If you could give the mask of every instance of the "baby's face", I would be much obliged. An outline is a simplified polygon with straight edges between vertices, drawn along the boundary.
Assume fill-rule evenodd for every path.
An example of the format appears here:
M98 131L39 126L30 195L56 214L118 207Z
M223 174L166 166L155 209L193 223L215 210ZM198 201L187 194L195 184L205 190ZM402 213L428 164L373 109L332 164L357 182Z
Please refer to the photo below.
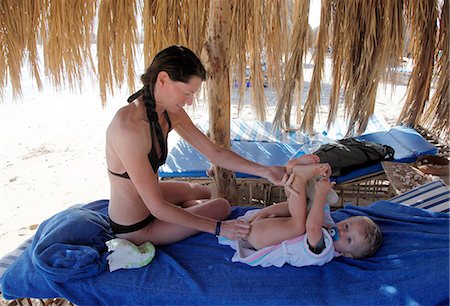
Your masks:
M334 246L336 251L340 252L342 255L352 257L351 255L356 253L360 253L365 248L366 242L365 243L366 228L364 224L364 219L357 217L351 217L337 223L339 238L337 241L334 241Z

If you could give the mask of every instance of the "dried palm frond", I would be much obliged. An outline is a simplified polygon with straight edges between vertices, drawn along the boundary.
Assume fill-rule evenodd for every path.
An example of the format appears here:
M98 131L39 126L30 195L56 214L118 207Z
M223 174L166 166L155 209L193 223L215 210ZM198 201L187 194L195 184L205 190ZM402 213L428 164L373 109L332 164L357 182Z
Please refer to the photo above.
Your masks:
M14 96L21 96L21 69L26 55L28 55L28 61L34 78L39 89L43 88L39 71L37 53L37 39L40 26L41 17L43 14L43 1L22 1L6 0L0 2L0 93L1 95L3 88L6 84L8 74L11 81Z
M301 89L303 81L303 60L307 46L307 36L309 7L309 1L297 1L295 4L293 24L293 32L289 41L289 57L287 61L283 90L279 101L277 104L276 111L273 122L275 127L280 127L286 130L290 130L290 119L293 102L293 94L296 89L301 93ZM297 118L300 118L299 114L301 110L301 94L298 99Z
M200 55L201 53L205 38L209 8L210 1L206 0L190 0L186 3L189 3L186 13L185 13L188 19L187 23L185 26L187 33L187 46L193 50L196 54Z
M382 68L385 69L385 64L378 61L383 57L379 55L384 50L380 47L383 30L382 15L383 10L382 5L379 1L362 1L360 16L360 31L362 40L362 44L357 44L357 56L353 60L353 64L357 63L353 81L354 86L353 100L351 104L346 98L346 107L349 111L349 128L347 135L356 133L361 134L366 128L370 117L374 111L378 84ZM350 98L352 96L345 96Z
M425 102L429 99L433 68L434 66L434 54L436 38L436 30L437 12L436 1L408 1L407 19L410 23L411 39L414 65L408 85L406 100L398 120L399 123L414 127L418 125L420 118L423 113Z
M340 97L341 83L344 93L344 106L345 116L348 120L348 127L347 136L363 132L366 128L370 117L374 111L379 80L385 75L386 68L397 63L402 50L401 43L396 41L401 34L401 20L397 9L403 5L398 1L388 1L383 4L378 1L355 1L347 2L345 6L341 1L335 1L333 5L334 10L333 19L333 38L332 42L333 52L333 81L330 99L330 110L327 122L328 129L335 120Z
M422 124L440 138L448 140L450 136L450 124L449 119L450 109L449 105L450 101L449 97L450 93L449 88L450 81L449 48L450 41L449 36L449 16L450 9L449 0L444 0L441 11L439 26L439 36L435 55L436 59L436 68L437 84L436 89L428 106L421 120Z
M251 2L244 0L232 0L232 11L231 24L233 25L231 29L230 46L230 79L234 81L229 84L233 86L236 84L239 89L238 112L241 110L246 86L246 74L247 58L246 54L247 46L247 42L249 38L249 29L250 27L249 22L252 13L251 6Z
M386 85L388 79L393 79L393 69L398 66L403 56L404 44L405 38L404 40L403 4L403 0L386 0L384 7L384 9L382 41L381 47L382 49L379 60L381 65L387 67L386 72L381 75ZM394 86L396 83L394 78L394 80Z
M284 78L284 61L283 59L288 49L288 22L282 22L288 20L288 9L287 1L266 1L265 20L263 24L265 36L266 37L264 49L266 51L267 75L267 81L268 85L273 85L277 93L280 93L282 89L282 85Z
M342 75L341 70L342 70L345 46L344 45L344 39L345 35L344 30L344 21L343 23L345 8L344 1L332 1L331 6L332 11L331 16L332 37L331 41L332 51L332 83L329 104L329 110L327 122L327 128L330 128L331 124L335 121L340 100L340 96L342 80Z
M199 56L205 39L205 34L209 8L209 1L205 0L186 0L182 1L172 0L159 1L153 0L144 0L142 15L143 17L144 39L144 54L146 67L149 66L150 62L159 51L171 45L177 44L186 46L192 50Z
M23 28L19 23L21 22L20 15L22 13L19 8L20 3L19 2L12 0L0 2L0 24L1 60L0 74L1 88L6 84L8 73L10 78L14 95L18 97L21 93L21 68L23 60L24 44L25 46Z
M125 74L127 77L128 87L130 91L135 91L135 70L134 66L135 56L135 50L137 43L137 26L135 17L137 12L136 2L132 0L122 1L118 1L102 0L99 10L98 45L98 66L100 85L100 92L102 103L105 103L107 88L113 95L113 88L117 86L120 88L125 79Z
M44 16L45 20L45 32L43 28L40 33L43 37L44 55L45 70L55 87L59 88L64 84L68 84L70 88L80 87L83 80L84 73L83 69L93 63L92 62L90 50L90 34L93 21L96 11L96 0L64 1L57 1L45 0L46 15Z
M321 9L320 26L314 56L314 68L310 87L307 99L305 103L303 117L301 125L301 129L306 131L310 134L314 134L314 119L320 105L321 83L324 67L324 61L328 46L328 39L329 27L331 16L331 0L323 0Z
M42 0L35 0L33 1L26 1L20 2L24 5L23 9L25 13L24 16L24 21L26 22L25 31L25 35L26 47L28 55L28 63L33 77L36 81L37 86L38 90L42 90L42 83L40 75L38 52L37 51L37 43L39 35L39 31L41 26L42 17L44 10L44 4Z
M3 91L5 86L6 88L7 76L7 52L6 45L5 40L6 42L6 36L3 30L2 31L3 28L1 20L2 13L0 11L0 102L3 101Z
M144 33L143 48L145 68L149 66L157 51L156 46L155 40L156 34L156 22L155 18L156 14L156 6L157 0L144 0L143 8L142 13L143 19L142 17Z
M256 112L256 116L258 120L265 120L266 114L266 98L264 94L264 86L263 88L264 78L261 63L261 59L263 46L262 38L266 36L260 31L264 28L261 27L264 8L263 1L261 0L254 0L252 11L250 38L248 42L249 46L250 78L253 107Z

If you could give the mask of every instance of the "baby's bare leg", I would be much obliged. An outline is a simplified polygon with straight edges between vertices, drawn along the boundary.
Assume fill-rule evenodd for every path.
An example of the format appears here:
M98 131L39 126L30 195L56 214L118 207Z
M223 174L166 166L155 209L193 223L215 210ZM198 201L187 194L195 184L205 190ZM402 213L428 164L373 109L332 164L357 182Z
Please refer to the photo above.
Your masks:
M290 214L290 217L280 217L259 219L251 223L251 230L247 240L254 248L259 249L282 242L286 240L291 239L304 234L306 230L306 191L305 193L306 182L303 177L295 177L293 183L298 190L302 190L299 194L288 198L288 206Z
M297 237L305 233L305 228L297 228L297 222L291 217L276 217L272 218L259 219L251 223L251 230L247 240L254 248L258 250L268 246L279 244L280 242Z

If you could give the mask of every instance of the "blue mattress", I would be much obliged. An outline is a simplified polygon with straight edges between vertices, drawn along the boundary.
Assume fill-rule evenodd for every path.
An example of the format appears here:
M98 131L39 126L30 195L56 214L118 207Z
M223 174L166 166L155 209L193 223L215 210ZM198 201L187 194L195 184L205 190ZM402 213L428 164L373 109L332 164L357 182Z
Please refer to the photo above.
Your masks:
M398 126L387 131L371 133L356 137L359 139L376 142L382 144L389 145L395 149L394 162L414 162L418 156L430 154L432 155L437 154L438 150L418 133L414 129ZM160 168L159 173L160 177L165 178L188 177L207 177L206 171L212 166L206 157L201 154L189 144L181 139L172 149L169 153L166 163ZM286 163L293 154L302 148L303 144L272 142L243 141L233 140L231 143L231 149L240 155L250 160L266 165L285 165ZM347 182L382 171L382 167L379 162L378 164L356 170L339 177L334 177L333 180L339 183ZM243 173L236 173L236 177L253 177Z
M312 305L433 305L449 303L449 214L428 211L385 201L377 202L367 207L358 207L350 205L331 214L336 221L355 215L366 215L374 219L380 226L384 238L382 246L374 256L360 260L338 257L324 266L314 266L298 268L286 265L281 268L250 267L244 264L230 262L234 252L230 247L219 245L214 235L202 233L174 244L157 248L155 258L149 265L142 268L109 272L106 268L106 253L101 242L112 237L106 224L107 200L100 200L84 206L64 210L41 224L30 246L11 264L1 280L3 296L8 299L29 297L42 298L63 297L78 305ZM230 218L235 218L245 213L251 207L234 207Z

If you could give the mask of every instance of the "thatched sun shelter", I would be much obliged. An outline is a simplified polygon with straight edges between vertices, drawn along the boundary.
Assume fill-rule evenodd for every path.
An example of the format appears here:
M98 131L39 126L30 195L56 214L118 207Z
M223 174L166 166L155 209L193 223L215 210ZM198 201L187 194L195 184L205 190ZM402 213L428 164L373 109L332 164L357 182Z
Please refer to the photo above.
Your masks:
M246 67L250 67L253 103L257 118L263 120L266 116L266 103L263 90L264 76L260 62L266 62L268 83L279 92L274 124L288 130L292 123L291 116L293 107L297 123L303 130L312 132L315 115L321 102L320 97L325 55L331 50L333 76L328 121L329 125L334 122L338 103L344 103L346 116L350 123L349 135L363 132L374 109L378 83L383 80L398 66L405 54L410 54L414 64L409 82L406 101L398 122L412 126L423 125L440 137L447 139L449 135L449 0L412 1L408 0L347 0L322 0L320 28L315 42L309 41L308 20L310 4L308 0L119 0L1 0L0 5L0 98L6 85L10 82L16 96L21 93L21 74L25 64L29 64L38 88L42 87L41 64L45 73L55 87L66 86L78 88L87 72L98 76L102 103L106 103L108 94L114 94L114 89L126 83L132 93L138 85L135 63L139 44L143 45L146 66L160 48L173 44L183 44L201 55L209 74L206 86L210 105L210 138L224 146L229 146L230 96L231 80L238 79L243 97ZM301 102L302 69L306 54L312 43L314 47L314 69L307 100ZM222 189L218 193L225 195L230 193L228 181L233 181L233 175L215 168L215 177ZM38 45L43 45L43 59L38 58ZM405 33L409 34L409 40L405 40ZM91 55L96 51L96 59Z

